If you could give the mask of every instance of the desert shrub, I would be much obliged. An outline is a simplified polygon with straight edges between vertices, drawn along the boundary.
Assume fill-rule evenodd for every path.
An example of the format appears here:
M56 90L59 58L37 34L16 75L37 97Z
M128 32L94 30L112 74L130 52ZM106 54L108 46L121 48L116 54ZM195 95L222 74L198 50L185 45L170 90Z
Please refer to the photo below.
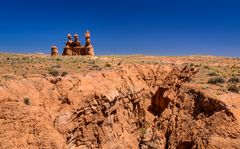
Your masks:
M26 97L23 99L25 104L28 105L30 105L30 99Z
M240 90L234 83L234 85L230 85L227 87L228 91L235 92L235 93L239 93L239 89Z
M210 67L206 65L204 65L204 69L210 69Z
M95 61L90 61L87 63L91 64L95 64Z
M193 63L188 64L192 67L195 66Z
M59 73L57 70L53 69L51 69L50 71L49 69L49 74L56 77L57 75L58 77Z
M143 137L147 130L151 125L151 124L147 122L148 123L144 123L144 124L139 130L141 138L142 137Z
M63 61L59 58L57 58L56 61Z
M210 78L208 81L209 84L215 84L220 83L224 83L226 81L221 77L216 77L214 78Z
M92 68L96 69L100 68L100 66L96 64L95 64L91 66L93 67Z
M119 65L117 66L121 65L121 63L120 61L117 65Z
M14 76L6 75L1 77L5 78L6 80L13 79L14 79Z
M236 77L236 76L240 76L240 72L234 72L234 74L233 72L231 76Z
M227 81L230 83L236 83L240 82L240 79L237 77L232 77Z
M218 73L217 73L213 71L211 72L209 72L208 75L211 76L218 76Z
M63 77L69 74L67 73L69 72L63 71L65 72L62 72L61 76L63 76Z
M61 65L53 65L52 68L61 68Z
M106 62L105 67L111 67L111 64L107 63Z

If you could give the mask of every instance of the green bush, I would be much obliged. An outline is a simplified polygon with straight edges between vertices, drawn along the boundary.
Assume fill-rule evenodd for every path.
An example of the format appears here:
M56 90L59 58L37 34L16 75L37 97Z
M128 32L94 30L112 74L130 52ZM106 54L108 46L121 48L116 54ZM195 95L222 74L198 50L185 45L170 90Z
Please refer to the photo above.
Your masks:
M107 64L106 62L105 67L111 67L111 66L108 62Z
M234 93L239 93L239 89L240 90L236 85L229 85L227 89L229 90L227 91L236 92Z
M240 79L237 77L232 77L227 81L230 83L236 83L240 82Z
M218 73L217 73L213 71L214 72L209 72L208 75L211 76L218 76Z
M210 78L208 81L209 84L215 84L220 83L224 83L226 81L221 77L216 77L214 78Z
M59 75L59 72L57 70L51 69L53 70L49 70L49 74L55 77Z
M204 69L210 69L210 67L206 65L204 65Z
M95 61L90 61L87 63L91 64L95 64Z
M69 72L63 71L65 72L62 72L61 76L63 76L63 77L69 74L67 73Z
M63 61L59 58L57 58L56 61Z

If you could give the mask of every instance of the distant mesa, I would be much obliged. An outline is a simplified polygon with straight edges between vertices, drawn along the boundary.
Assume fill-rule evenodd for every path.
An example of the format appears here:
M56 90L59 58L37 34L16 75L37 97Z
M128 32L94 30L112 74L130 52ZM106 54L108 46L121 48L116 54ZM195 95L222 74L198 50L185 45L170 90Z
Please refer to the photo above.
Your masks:
M68 56L85 55L93 56L95 55L93 46L92 46L90 38L90 32L87 30L85 34L85 45L81 45L81 40L80 42L78 34L75 34L74 36L74 40L73 42L72 37L70 33L67 36L68 39L66 43L65 41L65 47L64 47L62 55L64 56ZM51 49L51 56L56 57L54 56L58 56L58 48L56 46L52 46Z

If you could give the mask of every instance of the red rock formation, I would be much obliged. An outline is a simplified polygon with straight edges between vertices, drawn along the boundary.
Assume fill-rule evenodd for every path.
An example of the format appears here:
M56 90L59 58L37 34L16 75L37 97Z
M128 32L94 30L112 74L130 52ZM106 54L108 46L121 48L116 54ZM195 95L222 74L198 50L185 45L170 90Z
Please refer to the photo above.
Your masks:
M64 49L63 54L64 55L70 56L73 55L73 43L72 38L70 32L67 36L68 40L65 44L66 45Z
M122 149L133 148L138 148L145 149L150 148L155 149L210 148L239 148L240 144L240 129L239 120L236 119L236 115L239 115L239 111L234 111L238 105L227 105L226 102L207 95L187 82L196 71L190 67L186 67L182 69L174 68L170 65L137 65L125 65L109 71L90 72L86 74L74 74L67 77L51 77L43 76L26 78L21 75L9 80L1 79L0 84L0 148L67 148L71 149L76 148L100 148L105 149L118 148ZM148 108L150 105L156 108L154 113L149 112ZM27 96L31 104L26 104L23 100ZM239 94L234 100L240 102ZM163 99L163 102L156 102ZM157 108L162 109L157 112ZM160 88L156 88L159 84Z
M165 79L161 85L159 85L159 89L158 90L152 98L151 101L151 105L152 111L158 115L159 115L163 112L165 108L167 108L169 102L174 98L176 91L180 88L182 84L189 80L190 80L191 76L193 76L198 71L193 68L185 66L185 67L180 70L178 68L174 68L170 73Z
M155 124L160 134L164 134L165 146L164 148L168 148L172 149L175 148L179 149L192 148L237 148L240 144L239 138L240 136L240 128L235 115L231 112L230 108L223 102L210 96L203 93L198 88L194 88L191 84L188 84L188 82L193 75L198 71L192 67L185 67L182 69L174 68L165 79L159 87L157 91L154 95L151 100L151 106L150 110L158 117L155 120ZM149 145L148 142L143 143L144 146Z
M73 46L73 55L81 55L81 52L80 52L82 48L81 43L79 39L78 34L75 34L74 37L75 41L74 39Z
M56 46L52 46L51 49L51 56L53 57L58 56L58 48Z
M65 43L66 45L65 47L62 55L72 56L73 55L88 55L93 56L95 55L93 46L92 46L90 38L90 33L88 30L85 35L86 41L86 45L84 46L82 46L77 33L76 35L75 33L74 38L76 40L72 41L71 34L68 34L67 39L68 37L68 41Z
M93 46L92 46L90 37L90 33L87 29L85 36L86 40L85 51L85 55L95 56L93 55L95 55Z

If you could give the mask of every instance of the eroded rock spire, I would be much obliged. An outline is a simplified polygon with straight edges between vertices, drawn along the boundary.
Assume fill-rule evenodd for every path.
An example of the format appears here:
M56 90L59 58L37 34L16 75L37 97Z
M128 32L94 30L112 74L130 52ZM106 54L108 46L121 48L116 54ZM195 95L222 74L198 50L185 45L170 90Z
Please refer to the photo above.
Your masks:
M62 55L66 56L81 55L86 55L93 56L95 55L93 45L92 47L90 36L90 32L88 29L85 34L85 38L86 42L84 46L82 45L80 39L79 41L79 37L78 34L74 34L74 40L73 42L72 37L70 33L68 33L67 38L67 42L65 42L65 45ZM55 56L57 55L55 54L51 54Z

